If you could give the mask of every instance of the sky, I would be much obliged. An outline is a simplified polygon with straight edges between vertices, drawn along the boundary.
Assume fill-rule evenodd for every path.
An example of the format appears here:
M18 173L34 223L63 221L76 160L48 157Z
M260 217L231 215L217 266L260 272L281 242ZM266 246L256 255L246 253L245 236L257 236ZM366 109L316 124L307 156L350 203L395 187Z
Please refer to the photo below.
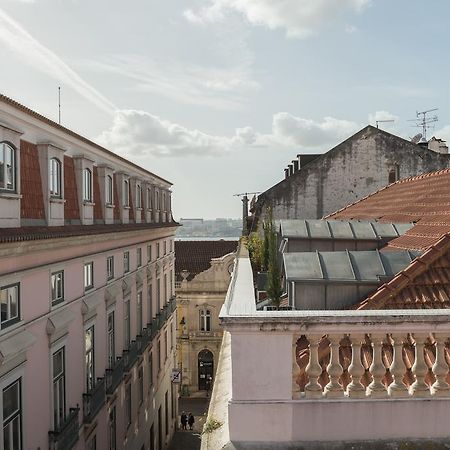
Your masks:
M0 0L0 92L54 120L58 117L58 85L62 93L62 124L172 182L174 217L240 217L241 201L233 194L264 191L284 177L284 167L299 153L323 153L376 119L393 119L394 123L381 123L380 127L408 139L420 131L408 120L416 118L416 112L437 107L439 120L428 134L450 140L450 91L446 85L450 76L448 23L450 1L440 0L276 0Z

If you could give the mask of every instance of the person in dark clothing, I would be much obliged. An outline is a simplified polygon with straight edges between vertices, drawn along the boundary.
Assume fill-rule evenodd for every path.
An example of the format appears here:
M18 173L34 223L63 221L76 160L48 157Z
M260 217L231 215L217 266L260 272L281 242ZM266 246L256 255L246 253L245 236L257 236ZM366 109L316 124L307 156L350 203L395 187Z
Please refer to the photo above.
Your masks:
M193 417L192 413L189 413L188 419L188 423L191 431L192 429L193 431L193 426L195 421L194 416Z
M181 425L183 430L187 430L187 426L188 418L185 412L183 411L181 415Z

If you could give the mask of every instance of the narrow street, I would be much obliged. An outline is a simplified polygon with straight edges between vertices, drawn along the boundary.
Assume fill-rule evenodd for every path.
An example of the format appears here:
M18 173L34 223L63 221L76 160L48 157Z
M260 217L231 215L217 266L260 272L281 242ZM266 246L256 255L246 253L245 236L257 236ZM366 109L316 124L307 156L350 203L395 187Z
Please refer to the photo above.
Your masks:
M201 442L201 432L206 419L209 402L209 398L181 398L179 401L179 414L183 411L187 414L192 413L195 418L194 428L193 431L188 430L186 431L181 430L180 419L180 415L178 418L178 429L174 436L169 450L199 450Z

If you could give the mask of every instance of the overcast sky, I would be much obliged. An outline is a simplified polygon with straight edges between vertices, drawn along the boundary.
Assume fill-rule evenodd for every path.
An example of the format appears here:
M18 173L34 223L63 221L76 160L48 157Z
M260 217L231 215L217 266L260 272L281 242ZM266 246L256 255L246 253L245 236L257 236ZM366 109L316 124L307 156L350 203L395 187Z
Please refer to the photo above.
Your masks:
M217 0L0 0L0 92L57 121L57 86L62 86L62 124L174 182L174 217L240 217L242 203L232 194L265 190L282 178L285 165L299 153L315 153L327 150L377 118L394 118L396 122L383 128L407 138L419 132L406 120L415 118L415 111L438 107L439 123L431 134L450 139L449 65L448 61L450 1L440 0Z

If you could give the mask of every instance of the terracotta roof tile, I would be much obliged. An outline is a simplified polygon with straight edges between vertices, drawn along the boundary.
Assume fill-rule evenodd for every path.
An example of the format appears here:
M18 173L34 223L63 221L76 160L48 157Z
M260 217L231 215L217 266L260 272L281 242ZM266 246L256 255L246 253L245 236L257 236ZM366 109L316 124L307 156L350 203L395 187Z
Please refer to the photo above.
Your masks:
M238 242L237 241L221 240L216 240L212 241L175 241L175 253L176 257L175 266L175 270L177 281L183 280L180 274L182 270L187 270L189 273L188 280L191 280L196 275L208 269L212 258L217 258L236 251Z

